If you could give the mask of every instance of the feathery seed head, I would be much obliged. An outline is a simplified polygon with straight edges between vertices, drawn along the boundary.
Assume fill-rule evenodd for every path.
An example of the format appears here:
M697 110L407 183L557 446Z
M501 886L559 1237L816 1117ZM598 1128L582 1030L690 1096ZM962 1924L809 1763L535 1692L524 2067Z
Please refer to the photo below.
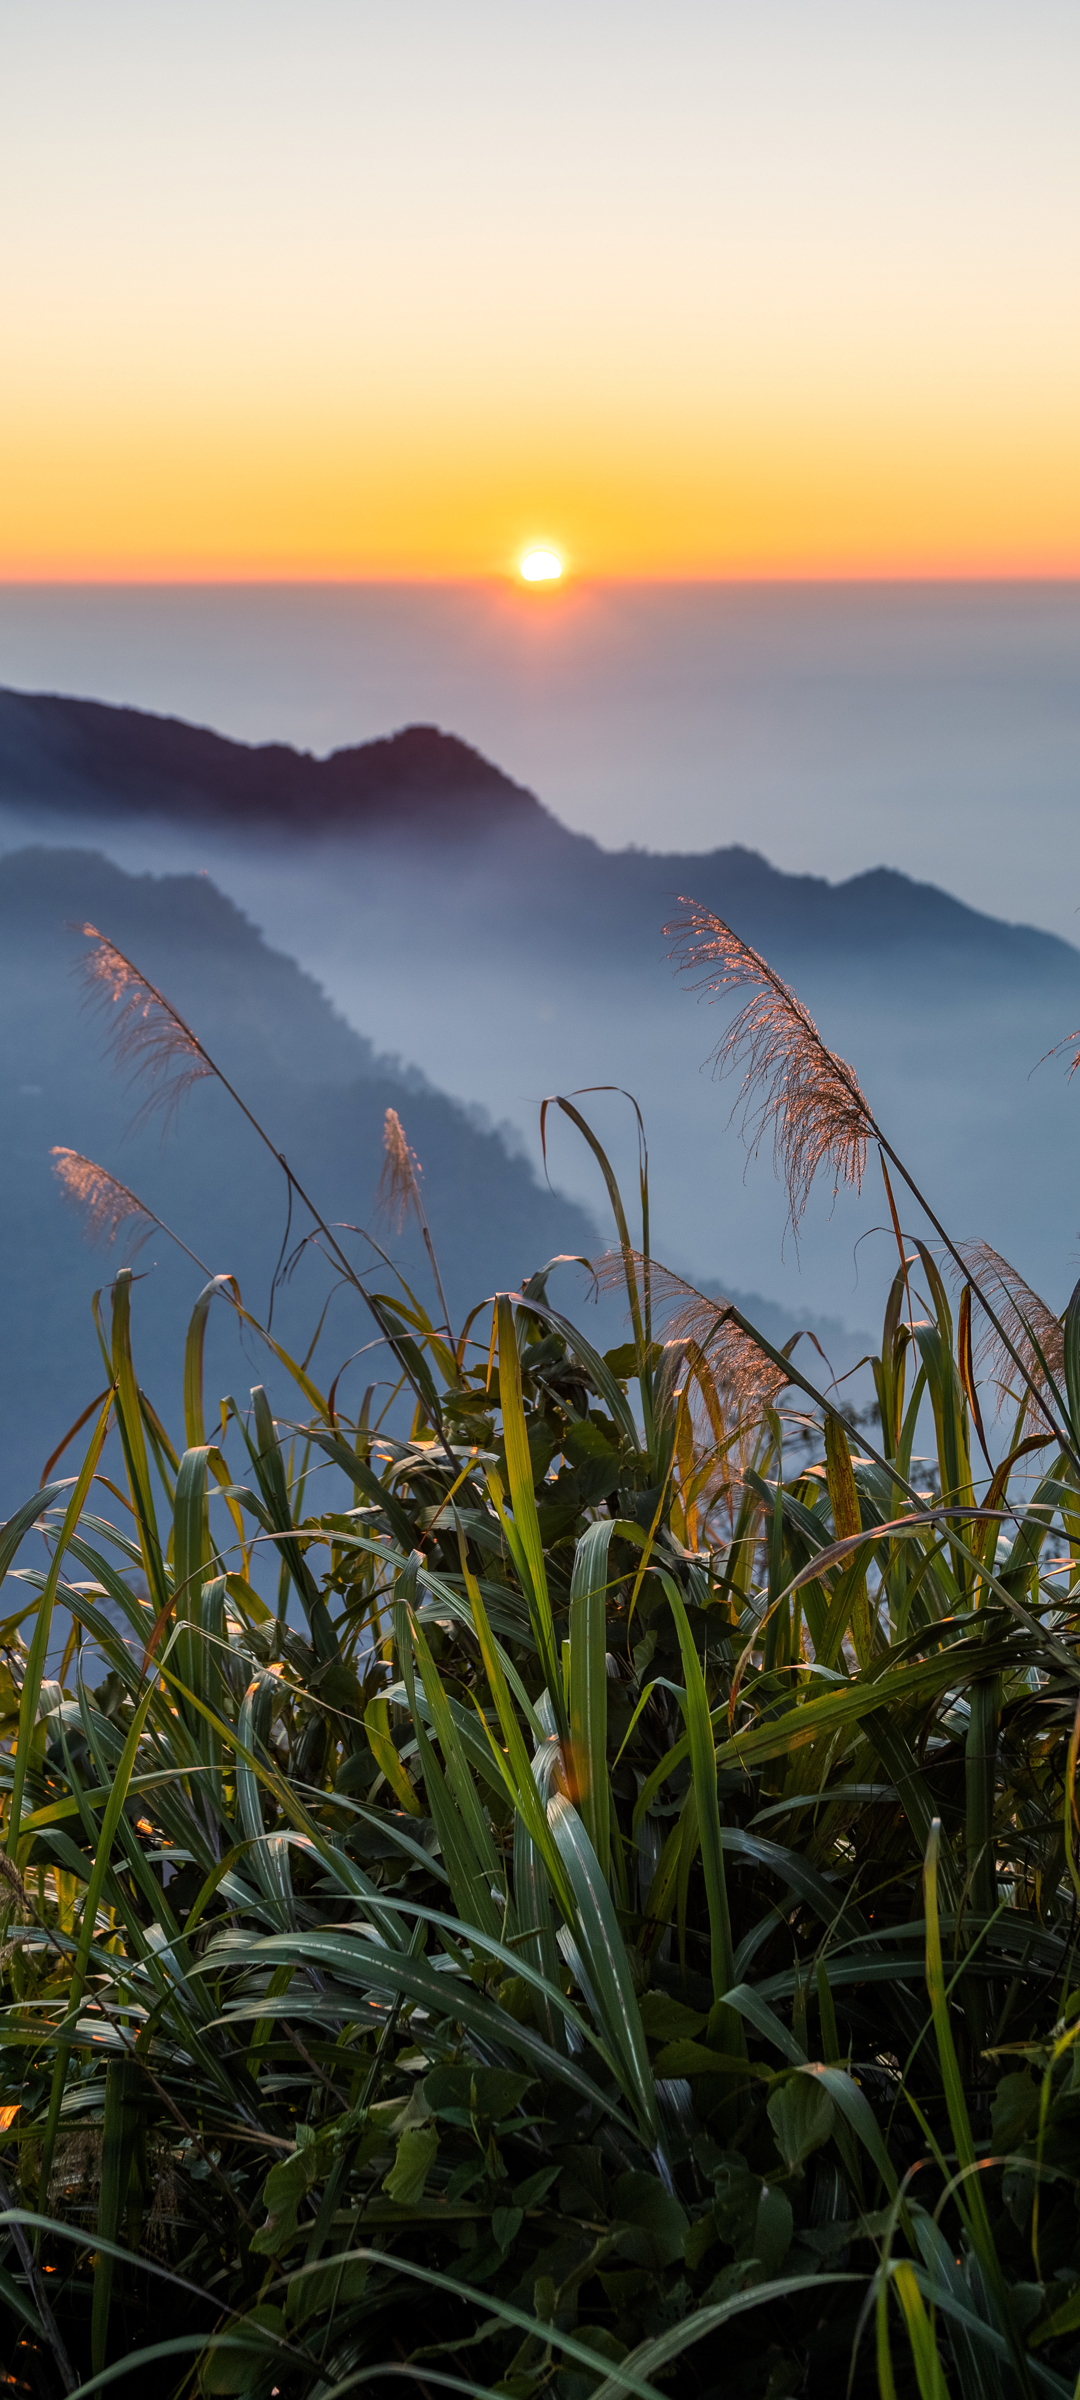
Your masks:
M117 1065L130 1067L129 1083L145 1082L147 1089L139 1114L142 1119L161 1108L168 1122L185 1093L195 1082L216 1072L194 1034L169 1001L106 936L88 922L79 929L93 945L78 963L87 1001L105 1013L112 1010L106 1038Z
M91 1242L113 1243L122 1226L128 1225L134 1237L129 1244L129 1254L133 1255L147 1238L156 1220L136 1195L98 1164L71 1149L53 1147L54 1169L66 1197L83 1213L85 1234Z
M623 1283L628 1267L637 1271L643 1284L647 1273L654 1311L665 1321L666 1337L672 1351L670 1372L679 1372L675 1352L693 1344L700 1350L715 1382L739 1415L758 1415L773 1402L788 1379L734 1317L731 1305L721 1297L706 1295L671 1270L635 1251L611 1250L592 1264L600 1290L616 1289Z
M1051 1397L1051 1379L1061 1388L1064 1384L1064 1325L1010 1264L985 1241L972 1239L957 1244L972 1283L972 1300L979 1305L981 1285L991 1301L1003 1332L1022 1363L1036 1390L1029 1392L1026 1421L1028 1431L1043 1431L1046 1425L1035 1394ZM1016 1369L1001 1333L983 1314L982 1330L974 1350L974 1365L991 1376L1003 1399L1010 1394L1015 1398Z
M409 1144L397 1112L390 1106L385 1113L383 1144L385 1156L377 1193L379 1208L398 1233L410 1208L420 1217L419 1187L420 1163Z
M805 1005L760 955L717 916L684 898L679 904L688 913L664 928L675 944L671 955L680 971L699 971L695 988L716 996L745 989L751 995L730 1021L711 1058L719 1076L742 1067L742 1128L752 1156L771 1129L775 1163L785 1182L792 1226L797 1229L817 1171L827 1160L834 1173L834 1198L842 1182L860 1189L865 1168L867 1140L875 1131L872 1113L852 1067L827 1048Z

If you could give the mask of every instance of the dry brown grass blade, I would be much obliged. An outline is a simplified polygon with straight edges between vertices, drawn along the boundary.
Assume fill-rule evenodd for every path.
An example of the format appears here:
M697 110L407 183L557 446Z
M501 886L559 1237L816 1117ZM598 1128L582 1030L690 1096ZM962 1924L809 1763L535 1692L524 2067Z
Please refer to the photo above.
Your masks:
M396 1110L389 1106L385 1113L383 1141L384 1161L377 1192L379 1210L392 1225L395 1233L400 1233L406 1215L411 1209L422 1223L419 1186L420 1170L419 1160L409 1144Z
M88 922L80 928L92 946L78 964L88 1002L111 1012L106 1040L118 1065L130 1068L130 1083L144 1082L148 1087L139 1115L143 1118L161 1108L168 1120L191 1085L217 1072L195 1035L170 1002L115 945Z
M1030 1384L1025 1422L1031 1432L1045 1420L1036 1395L1053 1396L1050 1378L1060 1389L1064 1383L1064 1332L1062 1322L1005 1259L985 1241L972 1239L957 1245L972 1281L975 1301L980 1304L985 1291L994 1309L998 1323L992 1323L982 1307L982 1329L973 1351L975 1369L992 1379L1003 1397L1015 1389L1015 1361L1008 1346L1020 1361Z
M55 1146L51 1153L55 1171L66 1197L82 1212L85 1232L91 1241L112 1244L123 1226L131 1228L130 1256L142 1246L158 1220L130 1189L97 1163L70 1149Z
M792 1227L798 1227L818 1168L828 1161L834 1176L834 1197L842 1183L861 1189L868 1140L876 1135L875 1122L852 1067L826 1046L808 1010L767 961L717 916L688 899L679 900L686 914L664 928L675 944L671 954L679 970L696 973L695 988L718 996L743 990L750 995L731 1020L711 1057L718 1075L742 1069L742 1130L753 1155L770 1132L775 1162L786 1186Z
M628 1265L644 1279L647 1265L655 1320L664 1326L666 1341L674 1345L696 1344L716 1384L739 1414L757 1413L771 1404L787 1379L736 1320L730 1304L721 1297L708 1296L668 1268L636 1251L609 1251L592 1264L599 1288L610 1291L622 1287Z

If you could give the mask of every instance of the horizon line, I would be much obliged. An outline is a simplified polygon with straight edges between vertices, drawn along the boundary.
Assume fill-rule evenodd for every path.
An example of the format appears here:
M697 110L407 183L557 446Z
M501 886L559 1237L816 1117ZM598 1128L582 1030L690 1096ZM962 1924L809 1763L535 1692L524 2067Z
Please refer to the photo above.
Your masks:
M578 589L640 587L812 588L846 586L1064 586L1080 583L1080 563L1059 566L1024 564L1005 567L948 566L896 566L765 569L607 572L569 569L557 583L531 585L507 568L440 571L227 570L162 568L137 571L80 570L56 571L0 571L0 591L61 589L130 590L173 589L316 589L388 587L437 589L467 586L513 593L537 608L550 608Z

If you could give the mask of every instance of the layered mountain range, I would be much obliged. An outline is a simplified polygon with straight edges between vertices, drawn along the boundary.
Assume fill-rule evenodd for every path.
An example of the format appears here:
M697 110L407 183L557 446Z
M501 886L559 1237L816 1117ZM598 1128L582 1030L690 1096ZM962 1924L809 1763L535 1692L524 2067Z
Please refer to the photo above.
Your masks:
M245 1260L265 1285L282 1235L271 1164L248 1154L201 1086L163 1159L155 1137L120 1143L130 1109L101 1063L67 980L68 919L93 919L157 973L256 1088L283 1148L302 1143L341 1216L370 1225L384 1107L398 1107L426 1170L429 1206L456 1307L561 1251L595 1250L607 1207L592 1154L551 1111L540 1151L540 1104L546 1093L591 1087L583 1106L609 1146L628 1195L637 1187L636 1123L622 1091L640 1103L651 1148L654 1240L661 1255L702 1282L771 1294L773 1332L830 1317L837 1356L848 1328L871 1325L894 1255L883 1194L818 1191L795 1241L768 1154L748 1166L726 1093L701 1072L732 1001L721 993L703 1015L670 967L665 929L688 898L722 916L800 990L829 1042L854 1064L879 1119L954 1232L989 1238L1059 1307L1075 1277L1077 1098L1044 1054L1080 1020L1080 953L1050 934L986 917L933 885L880 867L840 883L784 873L747 844L694 855L602 851L463 741L424 725L320 759L280 744L252 747L179 722L87 701L3 691L0 709L0 1036L14 1135L4 1174L5 1319L44 1395L75 1301L96 1274L49 1190L46 1153L51 1141L86 1149L181 1212L219 1265ZM902 1194L906 1232L927 1231L916 1205ZM297 1338L306 1305L297 1290L287 1301ZM173 1306L161 1301L161 1360Z
M505 872L518 862L558 886L545 931L577 930L602 901L604 941L657 935L657 915L688 885L696 898L739 921L751 940L759 933L782 943L789 958L833 947L849 955L882 955L882 947L941 951L959 971L993 960L997 970L1072 978L1078 954L1055 936L986 916L932 885L880 867L840 883L778 870L750 846L729 846L706 853L605 852L591 838L570 831L532 794L462 740L424 724L320 758L279 743L252 746L177 720L82 699L0 690L0 806L36 821L190 830L211 840L240 835L350 842L391 850L439 847L439 874L452 870L452 852L474 872L476 853Z

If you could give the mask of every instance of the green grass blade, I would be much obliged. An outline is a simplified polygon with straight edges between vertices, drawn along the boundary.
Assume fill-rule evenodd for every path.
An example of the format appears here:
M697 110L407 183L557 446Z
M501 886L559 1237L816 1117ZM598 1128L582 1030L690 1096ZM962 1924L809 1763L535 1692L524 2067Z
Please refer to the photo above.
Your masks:
M546 1564L536 1505L532 1466L522 1398L521 1370L513 1302L509 1295L501 1294L497 1303L497 1328L500 1406L514 1528L525 1566L525 1590L545 1681L561 1733L568 1731L548 1590Z
M923 1877L926 1926L926 1980L946 2105L957 2161L964 2177L957 2185L956 2199L998 2316L999 2327L1007 2338L1021 2391L1027 2394L1032 2390L1028 2364L1012 2327L1008 2301L991 2225L951 2026L941 1944L938 1902L938 1868L941 1838L940 1820L934 1819L927 1848Z
M913 2267L907 2260L895 2262L892 2271L892 2282L901 2306L921 2400L949 2400L948 2388L942 2368L931 2319L927 2313Z
M20 1841L22 1805L31 1747L34 1739L56 1595L65 1553L80 1519L98 1465L113 1407L111 1391L103 1406L79 1474L67 1504L38 1609L24 1674L19 1707L19 1722L8 1811L6 1853L16 1863Z
M170 1597L154 1503L141 1404L131 1351L130 1305L132 1277L130 1268L119 1269L113 1287L112 1330L112 1365L115 1382L115 1414L122 1445L135 1524L155 1618L167 1607Z
M705 1679L682 1598L672 1577L663 1569L660 1575L678 1635L685 1688L685 1713L709 1924L710 1968L714 2002L719 2002L736 1980L717 1787L716 1754ZM733 2013L720 2030L718 2046L738 2054L746 2047L741 2022Z
M595 2389L590 2400L619 2400L631 2373L637 2377L656 2375L687 2348L717 2331L732 2320L760 2306L769 2307L811 2289L815 2295L827 2287L862 2284L865 2278L844 2272L826 2272L809 2277L805 2274L771 2279L711 2305L687 2313L681 2321L636 2347Z
M609 1890L578 1813L558 1792L548 1804L548 1818L573 1898L570 1928L584 1963L601 2028L614 2055L620 2060L625 2084L651 2148L659 2138L655 2088L628 1956Z
M606 1660L608 1570L613 1519L590 1525L576 1545L571 1584L569 1634L569 1711L571 1752L576 1801L604 1878L608 1878L610 1859L610 1790L607 1751L608 1690Z
M110 2246L118 2241L136 2140L137 2116L132 2085L135 2070L127 2059L111 2059L106 2066L100 2185L98 2199L97 2234L99 2241ZM115 2265L112 2248L102 2248L96 2252L93 2276L91 2352L93 2370L99 2371L106 2363L109 2316Z
M503 1880L496 1852L466 1770L464 1781L472 1802L467 1818L438 1761L417 1702L411 1643L416 1644L426 1696L445 1758L453 1752L454 1736L448 1710L440 1705L441 1689L429 1652L404 1600L394 1601L395 1642L406 1691L427 1799L456 1905L463 1923L497 1937L506 1912L493 1896L493 1887Z
M203 1583L209 1555L207 1496L208 1450L204 1446L186 1449L178 1470L174 1502L173 1557L174 1605L179 1634L175 1649L177 1670L191 1687L201 1691L204 1680L204 1646L199 1637L202 1614Z

